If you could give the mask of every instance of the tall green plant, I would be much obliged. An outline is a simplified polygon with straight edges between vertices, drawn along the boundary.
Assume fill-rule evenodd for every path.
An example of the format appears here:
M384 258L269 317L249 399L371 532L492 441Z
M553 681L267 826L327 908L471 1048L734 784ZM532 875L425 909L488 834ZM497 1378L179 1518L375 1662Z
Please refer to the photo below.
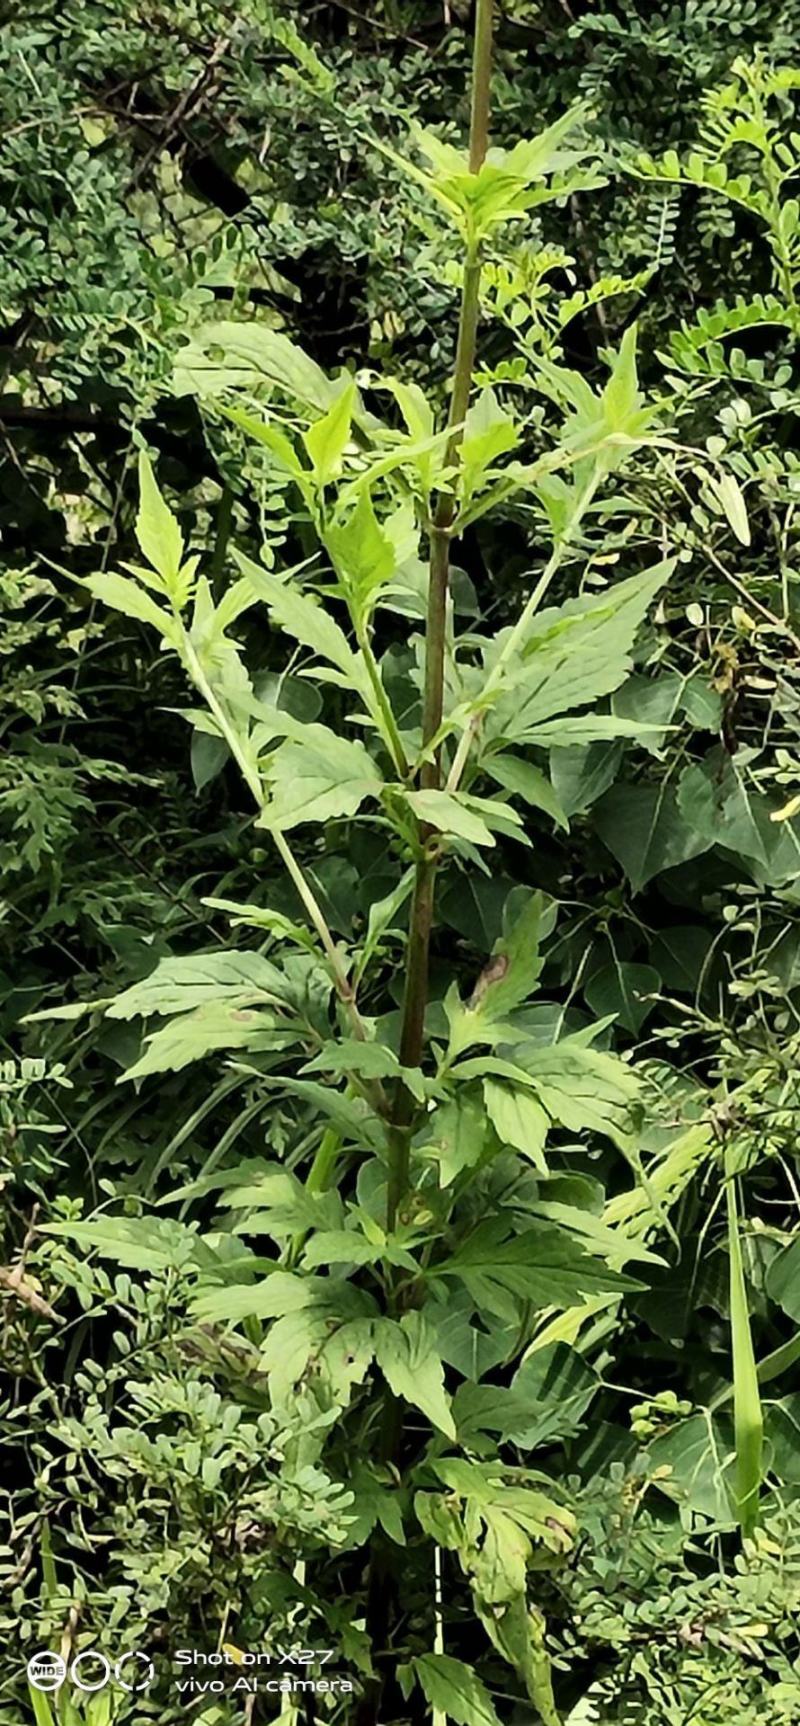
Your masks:
M575 1029L535 998L555 909L540 891L512 892L487 965L464 986L455 961L433 987L430 960L437 878L444 862L466 882L488 875L497 838L526 846L525 810L566 823L546 766L551 747L641 734L647 727L597 707L628 676L639 628L670 573L669 561L543 610L558 569L583 557L582 528L612 474L648 439L654 415L638 389L635 330L627 332L600 393L569 369L541 361L542 409L550 403L549 443L526 458L527 425L489 388L473 390L481 260L492 234L536 207L597 183L575 111L509 151L488 148L492 21L490 0L480 0L477 18L472 128L468 153L418 130L414 140L427 165L403 162L462 238L464 280L458 352L447 423L440 429L422 387L393 378L328 377L301 349L263 324L212 324L184 351L179 377L260 448L316 543L305 564L278 573L236 551L238 578L216 599L143 455L137 536L144 563L85 582L93 597L153 627L201 699L187 718L235 763L295 890L296 910L213 902L258 932L261 947L162 960L148 977L101 1006L111 1020L147 1020L145 1050L125 1075L136 1083L219 1050L296 1111L296 1134L284 1159L225 1168L174 1196L191 1203L220 1192L224 1215L204 1234L195 1223L112 1216L52 1227L117 1262L140 1270L172 1268L187 1280L195 1318L208 1326L241 1325L256 1344L275 1412L302 1396L310 1412L304 1454L348 1484L352 1528L308 1549L305 1588L316 1588L323 1614L331 1565L367 1618L363 1726L431 1706L438 1720L496 1722L491 1693L433 1583L442 1568L469 1597L493 1649L549 1726L557 1723L545 1624L530 1591L530 1566L558 1565L574 1539L575 1517L563 1487L530 1469L541 1383L523 1358L540 1313L635 1287L621 1266L650 1255L635 1234L599 1220L585 1191L559 1182L575 1135L585 1134L638 1169L639 1085L632 1069L597 1046L604 1022ZM514 496L534 503L550 535L539 578L515 621L494 634L456 631L450 555L466 529ZM374 823L392 862L392 888L375 902L356 950L343 952L314 881L312 836L353 821ZM247 616L260 603L326 701L315 718L279 679L266 690L249 674L240 640ZM383 613L396 611L422 624L399 667L376 645ZM387 990L406 906L400 1023ZM375 412L382 396L396 405L400 423Z

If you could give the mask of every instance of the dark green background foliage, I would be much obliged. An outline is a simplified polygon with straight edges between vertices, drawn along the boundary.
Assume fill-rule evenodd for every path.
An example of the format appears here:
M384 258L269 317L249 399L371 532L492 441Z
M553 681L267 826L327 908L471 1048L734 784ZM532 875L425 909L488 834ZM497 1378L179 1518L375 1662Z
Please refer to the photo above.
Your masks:
M143 624L100 608L74 580L136 560L137 453L144 448L218 599L231 579L230 546L283 570L315 550L310 528L259 447L174 375L186 342L209 320L255 320L292 335L327 372L356 367L366 397L379 372L423 384L441 410L455 353L459 253L422 193L377 146L405 151L410 121L461 144L469 121L470 8L459 0L355 0L302 4L29 3L9 11L0 42L0 570L1 1146L5 1450L0 1475L4 1639L19 1659L0 1707L2 1726L29 1719L23 1655L71 1636L106 1648L216 1646L222 1624L241 1647L290 1633L366 1673L361 1543L372 1526L364 1481L358 1527L347 1520L355 1449L320 1464L311 1391L287 1430L271 1406L256 1319L237 1331L189 1321L179 1222L220 1229L211 1179L251 1159L294 1159L310 1123L302 1097L264 1083L269 1064L233 1074L224 1052L117 1087L143 1049L142 1017L26 1022L37 1008L114 997L171 956L261 948L264 930L237 927L209 899L247 902L295 918L300 908L219 739L186 725L183 677ZM728 0L583 5L577 0L501 0L492 136L510 146L579 102L604 183L542 207L495 244L486 269L478 375L521 413L534 455L550 435L538 363L559 360L600 389L624 332L638 319L642 386L661 407L661 447L619 473L557 577L552 603L634 573L673 549L679 562L637 642L634 670L606 705L609 715L652 725L645 735L547 749L549 803L525 811L529 850L500 834L489 871L447 859L438 885L432 1035L445 1035L441 998L455 974L465 997L531 887L556 902L531 1026L579 1032L604 1021L598 1045L643 1073L647 1101L632 1169L600 1131L563 1124L550 1199L596 1225L620 1222L633 1182L651 1205L653 1261L631 1266L640 1286L569 1335L556 1329L511 1377L489 1326L441 1351L460 1385L456 1424L475 1458L543 1472L573 1504L579 1529L568 1552L543 1549L531 1592L545 1620L558 1715L531 1703L481 1629L480 1673L502 1721L639 1726L800 1721L800 1414L792 1347L800 1320L797 1158L800 943L800 625L798 579L800 259L793 173L776 191L774 150L758 153L759 102L797 155L797 87L767 87L768 68L800 66L800 5ZM733 1138L740 1159L745 1277L766 1417L764 1522L742 1557L723 1481L731 1448L731 1320L722 1159ZM454 584L462 621L512 622L546 560L544 512L516 496L464 532ZM375 825L335 817L298 849L334 935L350 951L407 861ZM286 643L260 607L242 628L252 683L303 721L340 721L340 694L286 669ZM103 1206L132 1220L155 1216L152 1262L111 1269L74 1239L37 1230ZM376 638L389 695L413 704L408 616L382 610ZM470 1594L452 1551L446 1553L447 1648L469 1665L478 1657ZM766 188L764 206L659 159L704 139L705 155ZM432 1648L431 1585L411 1541L405 1626L413 1658ZM365 1009L391 1037L402 999L402 947L389 939ZM186 1715L163 1687L125 1713L79 1717L90 1726ZM390 1543L409 1507L386 1469L370 1510ZM676 1142L689 1143L685 1172L655 1197L643 1174ZM737 111L708 105L741 58ZM195 1717L222 1726L243 1715L215 1702ZM737 495L715 493L709 461L736 477ZM457 1720L488 1722L475 1695ZM485 1356L472 1376L462 1362L469 1344Z

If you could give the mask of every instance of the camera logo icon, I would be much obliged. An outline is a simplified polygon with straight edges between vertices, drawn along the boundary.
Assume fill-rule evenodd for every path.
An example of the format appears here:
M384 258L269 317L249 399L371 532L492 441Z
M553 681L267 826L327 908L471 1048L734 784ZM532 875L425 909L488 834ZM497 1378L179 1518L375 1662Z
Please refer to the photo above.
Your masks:
M27 1663L27 1672L30 1683L34 1689L47 1693L55 1692L63 1683L66 1677L67 1668L65 1660L59 1655L46 1649L32 1656Z
M155 1676L154 1662L142 1650L132 1650L119 1657L114 1664L99 1650L90 1648L75 1656L68 1670L66 1661L59 1655L49 1650L41 1651L30 1658L27 1664L27 1672L30 1684L36 1690L48 1693L57 1691L68 1677L76 1689L85 1693L99 1692L114 1680L128 1694L144 1691L149 1688Z

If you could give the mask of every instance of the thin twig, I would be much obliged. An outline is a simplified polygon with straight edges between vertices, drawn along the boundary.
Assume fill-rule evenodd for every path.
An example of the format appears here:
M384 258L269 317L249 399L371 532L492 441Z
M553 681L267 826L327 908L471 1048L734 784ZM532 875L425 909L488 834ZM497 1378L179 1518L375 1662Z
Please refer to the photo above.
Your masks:
M705 550L710 560L721 575L740 595L744 600L777 630L791 641L796 650L800 653L800 637L786 620L782 619L760 600L735 576L727 570L710 545L706 545Z
M196 112L211 94L217 81L213 72L231 45L233 32L217 39L206 63L192 84L183 92L171 113L167 117L151 149L147 151L134 170L129 182L128 191L134 190L147 171L154 158L169 146L171 141L182 128L189 115Z

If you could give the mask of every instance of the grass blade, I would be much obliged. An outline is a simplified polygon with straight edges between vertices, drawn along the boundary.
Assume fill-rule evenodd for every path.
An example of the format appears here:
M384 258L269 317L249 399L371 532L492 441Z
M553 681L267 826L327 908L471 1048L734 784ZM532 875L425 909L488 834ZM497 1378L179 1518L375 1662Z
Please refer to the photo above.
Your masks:
M736 1459L736 1509L743 1537L751 1536L758 1521L759 1497L763 1476L763 1417L744 1272L733 1157L730 1151L726 1153L726 1177L730 1284L730 1301L734 1398L734 1420Z

